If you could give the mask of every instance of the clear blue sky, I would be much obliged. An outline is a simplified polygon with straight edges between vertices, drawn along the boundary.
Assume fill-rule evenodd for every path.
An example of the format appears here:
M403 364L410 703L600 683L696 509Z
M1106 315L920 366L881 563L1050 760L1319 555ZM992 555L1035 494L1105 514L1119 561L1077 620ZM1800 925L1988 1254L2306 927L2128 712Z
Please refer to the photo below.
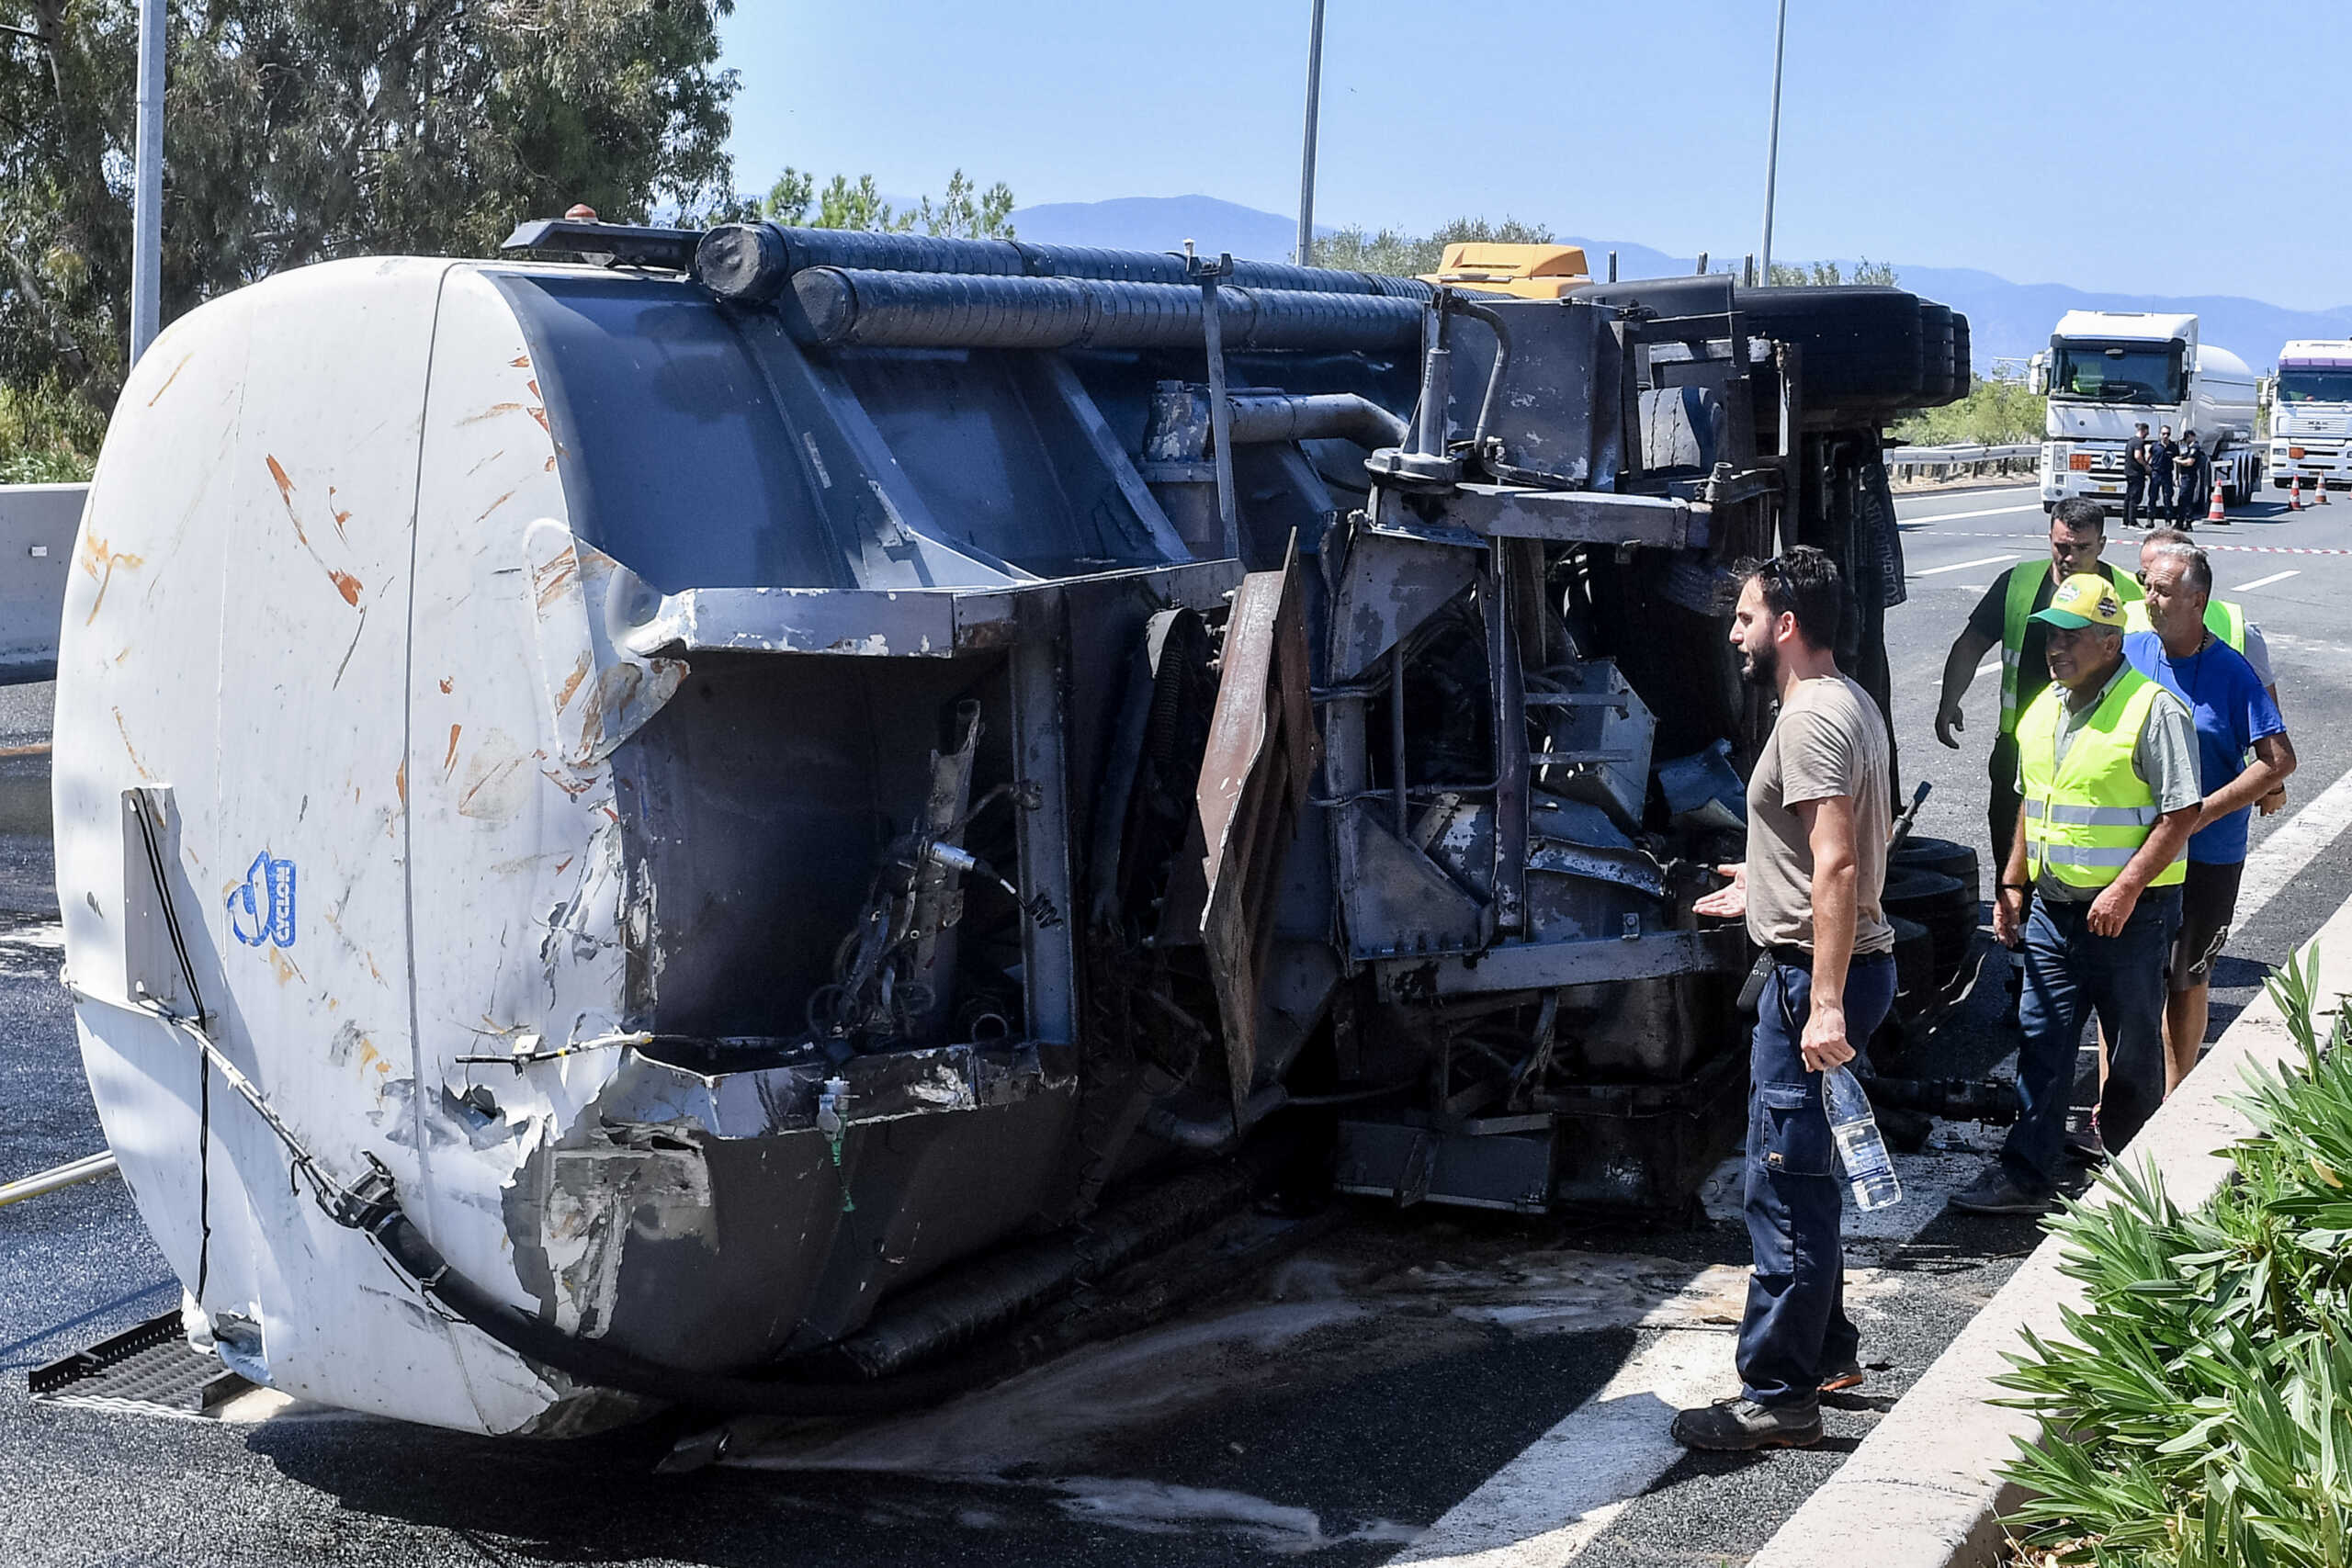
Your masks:
M2239 293L2304 310L2351 304L2352 14L2335 0L2192 5L2166 0L1791 0L1775 254L1980 267L2015 280L2165 294ZM742 0L725 28L728 62L742 72L733 142L741 187L762 190L783 166L875 175L885 192L936 193L953 167L1012 185L1020 204L1202 193L1285 214L1295 210L1308 0L1149 6L1065 0ZM1726 258L1758 247L1770 90L1773 0L1487 0L1475 6L1399 0L1328 0L1317 220L1424 230L1457 214L1515 215L1570 232Z

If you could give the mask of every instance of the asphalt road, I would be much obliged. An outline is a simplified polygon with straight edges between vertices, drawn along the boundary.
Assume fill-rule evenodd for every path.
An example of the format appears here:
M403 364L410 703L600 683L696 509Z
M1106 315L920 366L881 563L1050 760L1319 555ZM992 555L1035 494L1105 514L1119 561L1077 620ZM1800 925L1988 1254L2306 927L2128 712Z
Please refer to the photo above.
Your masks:
M1975 1169L1969 1128L1940 1128L1947 1148L1904 1161L1910 1202L1851 1223L1849 1267L1872 1382L1835 1404L1821 1448L1734 1461L1658 1450L1667 1403L1726 1371L1747 1244L1720 1190L1699 1227L1639 1231L1365 1209L1241 1292L1149 1334L1092 1349L943 1410L877 1429L743 1435L739 1461L673 1476L653 1467L692 1427L676 1419L573 1443L487 1440L250 1400L234 1420L172 1420L29 1404L20 1373L171 1307L178 1294L119 1181L108 1179L0 1212L0 1561L24 1564L854 1563L1227 1563L1300 1554L1337 1565L1434 1555L1444 1530L1422 1532L1517 1476L1541 1499L1549 1462L1576 1476L1623 1475L1620 1492L1544 1562L1709 1566L1748 1554L1828 1474L2038 1239L2031 1224L1945 1213L1939 1198ZM1968 746L1947 751L1928 733L1936 676L1966 609L2007 561L2040 554L2044 524L2031 491L1974 489L1904 500L1911 601L1890 614L1902 768L1935 783L1919 830L1974 842L1981 833L1996 682L1982 677L1968 700ZM2343 611L2352 573L2352 506L2290 517L2260 504L2214 534L2220 581L2267 632L2303 769L2290 792L2298 804L2352 769L2352 649ZM0 836L0 1179L91 1152L99 1141L59 986L47 844L33 835ZM2218 1032L2287 953L2352 892L2352 834L2312 860L2236 939L2215 1000ZM1991 1071L2012 1047L1986 984L1934 1042L1940 1071ZM46 695L28 688L0 698L0 726L12 744L37 733Z

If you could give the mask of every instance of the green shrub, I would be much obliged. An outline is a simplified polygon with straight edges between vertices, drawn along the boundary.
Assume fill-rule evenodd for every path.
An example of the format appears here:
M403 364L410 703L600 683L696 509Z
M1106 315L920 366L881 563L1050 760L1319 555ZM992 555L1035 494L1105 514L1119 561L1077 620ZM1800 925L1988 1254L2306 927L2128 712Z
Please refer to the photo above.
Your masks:
M1909 412L1894 426L1889 438L1899 445L1937 446L1963 443L1992 445L2039 443L2045 434L2045 399L2030 392L2021 379L1972 378L1970 392L1964 400L1938 408Z
M2101 1206L2071 1205L2050 1227L2069 1244L2061 1267L2085 1285L2088 1310L2064 1313L2065 1341L2028 1335L2029 1351L2000 1382L2042 1419L2040 1445L2021 1445L2007 1473L2034 1493L2007 1521L2029 1543L2051 1550L2047 1561L2122 1568L2344 1568L2352 1563L2352 1025L2340 1011L2325 1043L2315 1025L2314 957L2274 976L2272 988L2301 1050L2300 1071L2248 1071L2249 1093L2238 1100L2256 1131L2231 1150L2233 1179L2194 1213L2177 1208L2153 1175L2117 1170L2115 1200Z
M105 419L83 400L51 378L26 387L0 385L0 484L86 481L91 477L105 429Z

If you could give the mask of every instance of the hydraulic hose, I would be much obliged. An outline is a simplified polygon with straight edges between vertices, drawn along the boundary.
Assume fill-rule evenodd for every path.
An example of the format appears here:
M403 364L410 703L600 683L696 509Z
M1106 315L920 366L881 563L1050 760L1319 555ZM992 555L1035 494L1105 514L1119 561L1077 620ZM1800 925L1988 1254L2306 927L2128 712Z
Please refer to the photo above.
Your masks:
M707 231L698 246L695 271L705 286L720 298L757 303L778 299L797 273L812 268L1016 277L1066 277L1172 285L1191 283L1182 254L1038 243L1009 240L979 240L751 223L723 225ZM1279 263L1236 260L1230 284L1243 288L1394 298L1419 303L1429 298L1430 287L1415 279Z
M1198 349L1204 339L1203 296L1197 285L1058 277L1030 277L815 267L801 270L791 280L798 319L790 321L797 336L819 345L924 347ZM1418 344L1422 310L1410 300L1373 296L1219 287L1221 336L1227 352L1298 350L1403 353Z

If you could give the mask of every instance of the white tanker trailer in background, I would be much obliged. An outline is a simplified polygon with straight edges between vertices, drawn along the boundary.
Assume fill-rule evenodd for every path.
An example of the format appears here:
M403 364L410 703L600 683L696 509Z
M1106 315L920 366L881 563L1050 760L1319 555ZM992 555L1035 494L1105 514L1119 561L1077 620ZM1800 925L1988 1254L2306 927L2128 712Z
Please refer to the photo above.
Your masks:
M1056 1342L1037 1314L1245 1204L1278 1168L1396 1203L1684 1206L1741 1127L1743 931L1690 915L1715 862L1736 857L1737 776L1761 737L1723 632L1727 564L1793 538L1832 550L1858 591L1847 665L1886 701L1883 615L1904 581L1879 429L1966 386L1951 312L1895 289L1736 289L1722 276L1577 285L1543 299L1245 261L747 225L698 232L542 222L506 262L349 259L279 276L198 308L159 336L129 379L89 492L58 658L53 790L68 981L94 1100L144 1220L187 1292L184 1321L234 1371L300 1397L478 1432L573 1432L669 1401L714 1409L841 1415L936 1397ZM1070 1322L1118 1323L1107 1289Z
M2272 487L2284 490L2299 479L2307 493L2324 480L2339 492L2352 489L2352 341L2290 340L2280 350L2270 407L2268 471Z
M2030 360L2030 388L2048 397L2040 491L2045 512L2070 496L2088 496L2119 512L2125 499L2124 449L2139 422L2147 423L2152 437L2167 425L2177 439L2196 430L2223 491L2224 506L2243 505L2261 481L2261 454L2255 438L2258 380L2250 367L2233 352L2199 342L2199 319L2193 314L2075 310L2062 317L2046 349Z

